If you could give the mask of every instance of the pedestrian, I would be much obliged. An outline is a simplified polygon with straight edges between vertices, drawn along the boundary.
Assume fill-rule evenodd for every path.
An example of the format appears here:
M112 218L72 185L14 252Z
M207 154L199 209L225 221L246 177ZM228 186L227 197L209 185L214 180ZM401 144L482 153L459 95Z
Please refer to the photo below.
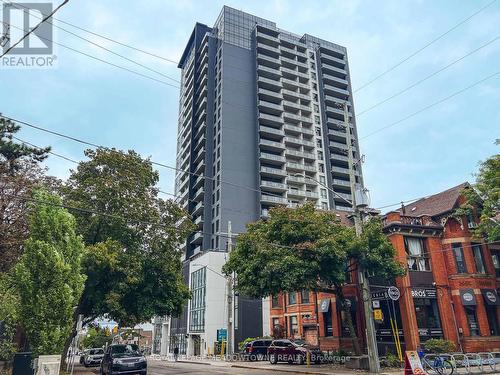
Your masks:
M173 350L174 355L174 359L177 363L179 351L179 349L176 345L176 347L174 347L174 352Z

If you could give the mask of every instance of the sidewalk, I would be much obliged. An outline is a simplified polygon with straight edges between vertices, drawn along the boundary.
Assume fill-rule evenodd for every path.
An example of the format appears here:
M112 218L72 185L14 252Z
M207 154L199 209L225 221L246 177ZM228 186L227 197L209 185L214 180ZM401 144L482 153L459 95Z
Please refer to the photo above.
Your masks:
M257 361L253 362L243 361L226 361L218 359L192 359L180 358L176 363L188 363L222 367L226 367L275 371L309 374L326 375L336 374L337 375L352 375L356 374L361 375L366 375L370 373L362 370L356 370L348 369L341 365L330 364L312 365L308 366L306 365L288 364L282 363L273 365L266 361ZM396 369L383 369L380 375L403 375L405 371ZM161 359L161 361L173 362L173 359L167 358L169 359ZM150 357L150 360L155 360Z

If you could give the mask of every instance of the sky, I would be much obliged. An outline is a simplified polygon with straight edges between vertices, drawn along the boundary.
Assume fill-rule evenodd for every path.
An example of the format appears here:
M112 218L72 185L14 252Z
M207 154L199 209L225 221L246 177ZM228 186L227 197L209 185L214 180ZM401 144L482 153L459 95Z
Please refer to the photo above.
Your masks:
M368 1L355 0L263 1L153 0L141 1L119 0L71 0L55 17L62 20L175 61L179 59L196 22L213 25L224 4L274 21L278 27L299 34L307 33L347 47L351 75L361 152L366 156L363 170L366 186L370 192L372 207L379 207L439 192L465 181L473 181L478 162L500 151L494 144L500 133L500 73L454 97L401 122L408 116L500 70L500 37L500 0L496 2L415 56L363 89L357 89L488 4L492 0L390 0ZM175 165L179 89L138 76L56 45L57 66L50 69L8 69L0 67L0 113L18 119L106 146L133 150L158 162ZM54 38L55 42L167 82L164 74L179 80L180 71L175 64L140 53L54 21L55 24L149 67L164 75L146 70L56 28ZM19 137L40 146L50 145L55 152L76 160L84 160L84 145L24 127ZM360 113L458 59L492 40L490 44L392 100L364 113ZM45 162L51 175L66 178L74 164L52 156ZM174 192L174 172L160 168L160 188Z

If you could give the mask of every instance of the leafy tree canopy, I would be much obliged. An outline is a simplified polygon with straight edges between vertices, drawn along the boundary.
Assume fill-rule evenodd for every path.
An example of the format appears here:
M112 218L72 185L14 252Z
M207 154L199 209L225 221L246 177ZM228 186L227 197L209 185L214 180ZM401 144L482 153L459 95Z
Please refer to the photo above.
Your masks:
M496 154L480 163L479 170L476 176L476 182L472 188L468 188L463 191L467 201L458 209L453 213L457 216L472 214L475 210L480 218L480 224L473 232L474 236L478 238L485 238L491 242L500 240L500 154Z
M16 133L20 130L20 126L12 121L0 116L0 172L8 172L9 174L13 174L19 170L21 161L41 162L47 157L51 147L41 149L35 147L31 147L22 143L17 143L13 141Z
M14 270L14 280L19 298L19 315L20 321L26 332L31 349L37 354L57 354L62 352L66 340L71 330L74 307L78 304L83 288L85 278L81 271L80 265L84 247L80 237L75 234L75 219L65 209L60 208L61 200L57 197L43 191L35 193L35 200L42 203L37 203L29 216L30 236L26 242L24 254Z
M380 219L372 219L365 225L362 237L356 237L354 228L342 225L334 212L316 210L311 203L294 209L278 207L271 210L269 218L248 225L247 232L239 236L236 246L224 268L224 272L228 275L234 271L237 275L237 287L242 293L257 298L280 293L302 290L322 291L341 294L341 287L346 282L347 264L362 264L366 270L378 277L390 278L404 274L404 269L395 259L395 251L390 242L382 232Z
M181 266L179 246L194 228L183 210L171 201L165 201L158 197L158 173L153 169L150 161L143 159L133 151L124 152L108 149L86 150L86 155L90 160L79 164L77 170L73 171L64 189L67 206L83 208L88 211L74 211L78 225L78 230L88 246L83 264L87 280L78 311L89 320L105 315L125 326L131 326L148 320L155 315L179 314L189 294L188 289L183 282L181 275Z

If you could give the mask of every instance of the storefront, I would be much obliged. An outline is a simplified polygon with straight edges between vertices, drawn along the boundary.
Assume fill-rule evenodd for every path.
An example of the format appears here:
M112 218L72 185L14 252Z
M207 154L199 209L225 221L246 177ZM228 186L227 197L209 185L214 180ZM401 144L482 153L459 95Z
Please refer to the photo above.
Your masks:
M437 293L435 288L412 288L411 292L412 294L420 341L423 342L432 338L443 338L443 332L441 324L440 315L437 299Z
M496 290L492 289L481 289L481 293L483 297L485 302L485 307L491 336L496 336L500 335L500 328L499 321L498 317L499 317L498 311L500 304L500 299Z
M469 328L469 336L480 336L479 325L477 315L477 302L475 294L473 289L460 289L460 295L461 301L464 308L467 319L467 323Z

